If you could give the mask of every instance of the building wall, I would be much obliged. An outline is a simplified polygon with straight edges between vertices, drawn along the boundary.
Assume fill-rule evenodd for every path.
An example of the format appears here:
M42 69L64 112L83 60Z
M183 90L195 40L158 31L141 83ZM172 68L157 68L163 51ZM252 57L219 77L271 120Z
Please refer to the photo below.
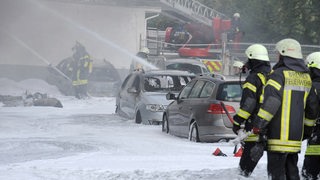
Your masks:
M136 8L77 4L48 1L20 0L0 0L0 64L9 64L30 65L45 66L49 63L55 65L61 60L72 55L72 47L77 40L84 45L91 56L96 59L105 59L111 62L117 68L128 68L132 58L139 49L140 45L140 37L145 37L145 9Z

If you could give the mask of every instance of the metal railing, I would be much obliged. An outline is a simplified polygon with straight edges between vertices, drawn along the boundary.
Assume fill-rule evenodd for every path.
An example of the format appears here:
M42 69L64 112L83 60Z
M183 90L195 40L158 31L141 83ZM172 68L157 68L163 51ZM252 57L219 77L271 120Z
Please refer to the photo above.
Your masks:
M161 0L159 1L179 11L180 12L184 13L184 15L188 15L189 17L190 18L203 23L209 26L212 26L212 21L213 17L229 18L227 16L211 8L204 5L197 1L193 0Z

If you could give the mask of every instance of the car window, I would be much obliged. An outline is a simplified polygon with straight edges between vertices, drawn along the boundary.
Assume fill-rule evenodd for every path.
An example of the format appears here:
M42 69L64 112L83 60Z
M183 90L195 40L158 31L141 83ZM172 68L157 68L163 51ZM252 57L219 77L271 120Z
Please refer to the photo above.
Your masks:
M193 87L189 96L189 98L198 98L203 87L205 83L205 81L199 80Z
M206 68L202 67L203 74L207 74L211 72Z
M218 100L234 102L240 102L242 93L242 89L240 85L237 83L223 83L220 88L218 92L217 97Z
M190 80L191 82L191 77L186 76L168 75L153 75L151 76L146 76L144 79L144 90L152 92L153 91L167 91L165 92L172 91L180 91Z
M190 93L191 90L193 86L196 82L197 81L193 81L191 82L185 86L181 92L180 93L178 98L181 99L186 99Z
M210 97L213 91L215 84L211 82L206 82L206 83L201 92L200 97L201 98L205 98Z

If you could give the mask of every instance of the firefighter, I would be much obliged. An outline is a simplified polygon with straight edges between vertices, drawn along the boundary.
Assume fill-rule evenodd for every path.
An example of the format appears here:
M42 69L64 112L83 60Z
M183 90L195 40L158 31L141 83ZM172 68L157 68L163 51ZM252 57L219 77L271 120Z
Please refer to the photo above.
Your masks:
M276 49L279 54L279 60L268 77L263 96L263 102L258 112L257 117L253 122L253 133L259 134L259 143L252 149L251 154L253 160L258 160L262 156L264 147L259 145L261 141L266 145L267 153L267 167L269 179L299 179L299 172L297 164L298 160L298 154L301 150L301 145L303 136L309 136L310 130L314 124L318 111L318 107L317 96L315 90L312 86L312 82L308 69L304 63L300 43L293 39L288 38L280 41L276 44Z
M313 179L315 180L320 178L320 125L319 114L317 120L317 121L310 138L308 138L307 146L305 154L305 157L302 169L302 176L307 179ZM320 52L314 52L309 55L306 60L307 60L308 66L310 71L310 75L312 80L313 86L315 87L318 97L318 102L319 104L320 96Z
M268 53L267 49L263 45L259 44L254 44L249 46L245 52L246 56L248 57L248 61L245 65L249 71L249 74L246 79L243 85L243 91L240 103L240 109L234 117L233 131L236 135L240 129L240 125L244 122L244 130L249 133L252 129L252 122L262 102L261 96L263 88L266 82L266 76L270 73L271 69ZM250 151L253 146L258 139L257 135L249 135L245 140L243 152L239 164L240 174L246 177L250 176L257 164L257 162L252 161L250 155Z
M142 71L146 70L146 67L143 66L141 62L140 62L135 59L133 59L131 65L130 64L130 69L131 73L133 71ZM149 54L150 52L148 48L147 47L143 47L136 55L138 57L146 61L147 62L149 62Z
M75 92L75 97L79 99L88 98L89 96L87 90L88 83L89 79L89 76L92 71L92 61L84 46L78 42L77 42L75 46L72 48L73 52L73 57L74 61L73 63L72 84L74 88Z
M233 75L238 75L242 73L242 68L243 70L244 63L243 63L240 61L234 61L233 66Z

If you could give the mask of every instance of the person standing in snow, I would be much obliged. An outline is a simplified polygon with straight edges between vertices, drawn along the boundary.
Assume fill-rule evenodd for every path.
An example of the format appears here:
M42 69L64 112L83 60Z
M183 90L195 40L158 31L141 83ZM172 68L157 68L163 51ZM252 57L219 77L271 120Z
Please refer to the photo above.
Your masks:
M299 172L297 164L298 160L298 154L301 150L301 146L303 137L309 136L318 114L318 105L317 96L315 90L312 86L312 83L309 71L304 62L301 50L301 46L299 42L293 39L288 38L280 41L276 44L276 49L279 54L279 60L268 77L268 80L264 88L263 97L263 102L259 110L256 118L253 122L253 132L261 137L266 137L267 159L267 167L269 179L300 179ZM252 157L259 153L252 151ZM257 144L253 149L259 145Z
M320 123L319 114L317 120L310 138L308 138L307 147L306 149L304 161L302 169L302 176L307 179L313 179L315 180L320 178ZM306 65L309 67L311 79L312 79L312 83L316 90L318 98L318 103L319 105L320 95L320 52L315 52L308 55L306 59L308 64Z
M87 88L89 80L89 76L92 71L92 61L84 46L78 42L76 42L76 44L72 49L74 53L73 52L73 56L74 62L73 63L72 84L74 88L75 92L75 97L79 99L81 99L89 97Z
M233 117L234 121L233 127L233 131L236 135L239 132L241 123L245 123L245 132L250 132L252 129L252 121L255 117L258 110L262 102L261 96L264 86L266 82L266 77L271 70L271 68L267 49L263 45L259 44L253 44L246 49L245 53L248 58L248 62L245 65L250 72L243 85L243 91L240 103L240 108L236 115ZM245 139L244 150L239 163L240 174L246 177L250 176L257 164L258 163L251 160L250 151L253 146L258 139L257 135L252 134Z

